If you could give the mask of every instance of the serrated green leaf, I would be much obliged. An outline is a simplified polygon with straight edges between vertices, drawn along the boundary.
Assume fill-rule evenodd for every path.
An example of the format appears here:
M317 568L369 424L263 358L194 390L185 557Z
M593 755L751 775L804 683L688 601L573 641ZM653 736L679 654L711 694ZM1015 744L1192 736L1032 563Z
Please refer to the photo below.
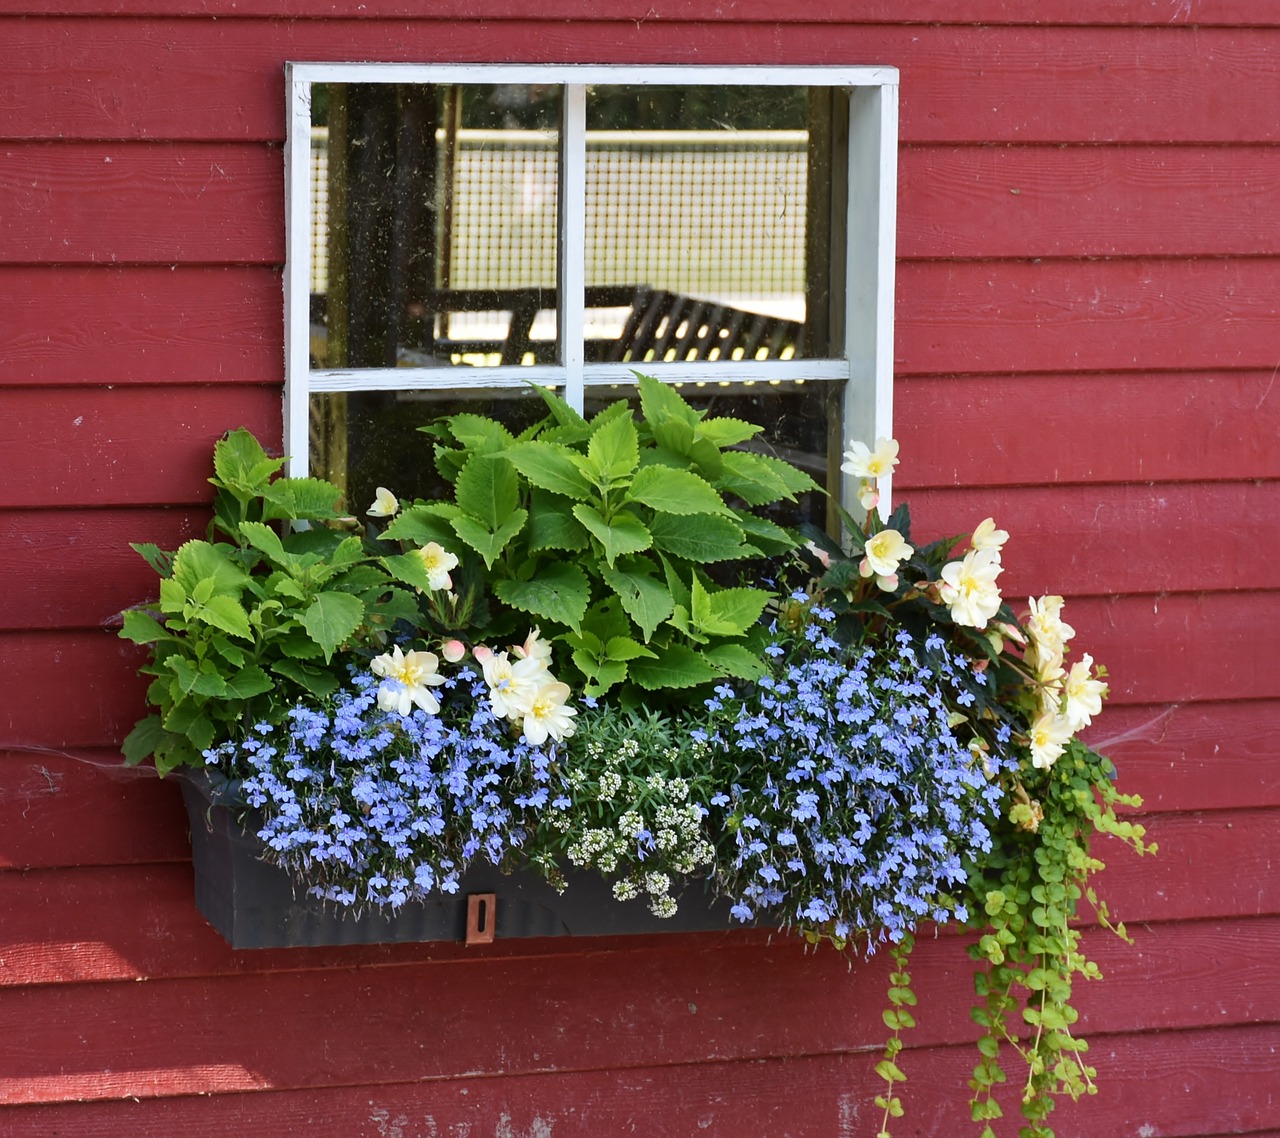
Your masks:
M225 632L249 641L253 639L246 611L238 599L232 596L222 595L214 595L206 602L193 608L191 618L220 629Z
M448 519L461 511L452 503L419 503L405 509L383 530L381 537L388 540L408 541L421 546L434 542L443 546L449 544L454 535Z
M710 592L705 590L695 575L691 583L691 622L701 631L713 636L740 636L758 621L771 596L767 591L749 588L733 588Z
M510 432L502 423L488 417L467 413L461 413L448 417L445 422L454 439L472 455L496 454L512 444L514 439Z
M671 593L665 585L648 575L607 566L600 569L602 578L618 597L623 609L641 630L646 641L650 639L660 624L671 615L673 606Z
M472 517L479 520L491 533L506 525L519 503L519 480L511 464L497 455L475 455L468 459L458 475L455 486L455 501L458 507ZM455 517L450 520L456 531L459 518Z
M263 495L263 521L282 520L325 520L343 517L340 509L342 494L338 487L323 480L311 478L282 478L271 484Z
M736 522L719 515L694 515L684 516L656 513L648 525L654 547L700 565L745 556L742 544L743 532Z
M593 697L599 697L626 679L628 668L627 662L613 661L589 662L589 668L578 663L579 653L575 652L573 656L574 661L587 680L582 693Z
M720 448L725 448L748 440L762 431L763 427L738 419L723 417L702 419L698 427L699 434Z
M682 689L713 681L720 678L720 674L708 664L701 653L684 645L678 644L657 648L654 659L635 659L629 665L629 673L632 680L647 690Z
M183 543L175 555L173 576L169 579L178 585L187 596L191 596L200 581L205 580L212 582L212 593L221 596L238 596L248 581L248 575L227 556L231 547L198 540ZM161 584L163 598L165 580Z
M120 637L141 645L176 639L162 624L150 615L135 609L130 609L123 612L123 626L119 633Z
M274 564L292 573L297 573L299 566L299 558L286 552L279 536L273 528L260 522L242 522L238 528L243 540L263 554Z
M601 480L606 487L624 480L635 471L639 461L638 432L625 403L622 403L623 413L602 413L592 421L593 432L588 445L587 457L600 473Z
M338 689L339 681L332 673L317 667L307 665L295 660L286 659L273 662L269 669L276 674L292 681L316 697L325 698Z
M723 454L723 465L721 473L716 482L716 488L723 492L735 495L751 506L765 505L794 495L787 479L783 477L774 465L776 461L752 452L742 451L728 451Z
M636 378L639 391L643 416L651 427L669 422L681 423L690 428L690 434L701 418L700 414L688 404L672 386L654 378L637 373Z
M228 486L253 495L260 493L271 476L285 464L286 459L276 459L269 457L256 438L244 427L227 432L215 445L213 459L216 478Z
M607 521L593 506L583 503L573 505L572 513L574 517L602 546L607 565L611 568L619 556L647 550L652 544L649 532L639 518L627 511L620 511Z
M528 516L524 508L516 508L497 530L491 532L483 524L466 515L460 515L452 519L452 526L458 538L475 551L484 559L487 568L491 568L506 546L523 528Z
M720 495L707 481L687 470L680 470L661 465L650 465L637 472L628 493L629 498L662 512L674 515L719 514L732 515Z
M144 559L160 577L165 578L171 576L174 556L173 552L163 550L153 543L130 543L130 547Z
M226 693L228 697L238 699L249 699L257 695L264 694L275 686L269 675L260 666L252 665L225 679Z
M733 518L743 530L747 540L764 554L771 557L787 553L797 547L797 542L790 532L784 528L744 510L733 510Z
M358 598L347 593L335 591L320 593L302 616L302 622L308 634L323 650L326 660L330 659L333 653L359 626L364 616L364 605Z
M588 533L570 513L571 500L536 488L531 495L528 528L528 547L531 553L550 549L576 552L587 548L589 541Z
M704 655L710 664L725 675L748 680L757 680L769 670L759 655L742 645L735 643L717 645L704 650Z
M590 583L584 571L574 563L559 562L540 568L535 579L524 581L506 579L493 582L493 591L503 602L516 609L575 630L580 626L590 598Z
M532 485L581 502L592 498L597 491L579 468L580 455L564 445L539 441L530 441L510 447L503 455Z
M149 715L138 722L128 734L122 744L121 750L128 765L136 765L151 756L162 746L169 742L173 736L164 727L159 715Z
M650 649L629 637L623 636L617 636L611 638L604 646L604 654L605 658L618 661L627 661L639 658L656 658L656 654Z

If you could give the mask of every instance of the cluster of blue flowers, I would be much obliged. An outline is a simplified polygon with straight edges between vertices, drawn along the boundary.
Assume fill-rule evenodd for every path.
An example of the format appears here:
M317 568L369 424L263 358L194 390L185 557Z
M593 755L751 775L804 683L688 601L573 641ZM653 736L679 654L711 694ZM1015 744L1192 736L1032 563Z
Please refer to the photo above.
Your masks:
M779 919L844 939L863 932L898 940L921 920L967 919L965 909L947 896L965 880L965 861L989 850L1001 789L993 776L1008 760L973 753L951 730L950 709L971 702L971 688L985 677L965 658L947 656L941 638L932 635L921 654L905 630L874 647L843 647L830 634L833 613L815 606L798 643L770 648L777 661L774 672L740 694L723 684L707 705L712 717L707 739L723 764L738 764L731 786L712 797L713 826L732 836L731 858L722 850L720 872L739 919Z
M298 705L281 725L261 724L239 743L227 743L206 753L206 761L230 773L242 773L245 803L261 812L259 835L275 861L309 884L311 894L345 906L386 905L394 909L437 890L454 893L468 864L479 857L497 865L526 843L548 798L554 746L534 747L512 738L506 723L493 716L483 679L465 668L445 682L439 716L416 710L406 717L377 707L377 678L358 673L324 711Z

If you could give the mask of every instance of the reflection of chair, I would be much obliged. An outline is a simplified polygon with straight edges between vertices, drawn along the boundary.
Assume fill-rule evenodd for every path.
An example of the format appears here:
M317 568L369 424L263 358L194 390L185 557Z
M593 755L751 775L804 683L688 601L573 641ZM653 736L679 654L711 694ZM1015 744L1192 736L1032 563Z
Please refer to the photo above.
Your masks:
M801 349L803 325L796 321L754 313L710 301L641 286L635 289L629 316L618 340L601 342L606 351L602 358L611 362L648 362L777 358L788 350L797 355Z
M801 353L804 326L797 321L752 312L711 301L641 285L637 286L592 286L584 291L588 310L615 309L624 314L621 333L615 338L589 338L584 345L587 362L641 362L754 360ZM433 291L422 305L423 315L410 321L396 355L402 365L446 364L463 356L498 356L502 365L555 363L555 339L535 339L531 332L540 312L555 313L556 289L516 288L511 289L444 289ZM459 314L506 314L507 324L505 338L450 337L450 318ZM324 323L327 297L312 295L312 362L324 367L327 344Z

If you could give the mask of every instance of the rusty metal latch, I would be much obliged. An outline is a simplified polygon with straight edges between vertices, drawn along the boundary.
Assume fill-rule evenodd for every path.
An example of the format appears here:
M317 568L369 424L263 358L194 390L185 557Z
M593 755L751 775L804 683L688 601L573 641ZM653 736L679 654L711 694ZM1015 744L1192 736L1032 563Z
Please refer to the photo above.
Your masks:
M496 922L496 895L492 893L468 894L466 935L465 940L466 945L488 944L494 942Z

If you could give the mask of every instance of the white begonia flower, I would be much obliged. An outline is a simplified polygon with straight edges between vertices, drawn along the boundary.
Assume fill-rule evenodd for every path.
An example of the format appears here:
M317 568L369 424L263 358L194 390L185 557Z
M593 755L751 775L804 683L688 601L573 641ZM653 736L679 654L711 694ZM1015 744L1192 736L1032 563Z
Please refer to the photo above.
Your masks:
M1033 765L1038 769L1048 770L1053 766L1064 751L1074 732L1065 717L1050 711L1041 714L1032 725L1029 735L1030 748Z
M996 578L1003 570L998 550L969 550L961 561L951 562L944 566L939 584L939 594L943 602L950 606L952 619L958 624L983 630L999 609L1001 598Z
M545 742L548 737L560 741L572 735L576 729L571 719L577 715L577 710L566 705L571 690L566 684L553 680L538 687L532 701L523 716L522 727L525 738L531 745L538 746Z
M399 507L398 499L387 488L379 486L376 490L375 499L373 503L366 512L368 516L379 517L391 517L398 511Z
M518 659L513 664L506 651L498 653L489 653L482 661L482 671L489 690L491 707L496 717L515 721L521 719L530 709L545 678L545 671L540 661L533 658Z
M421 560L427 575L430 588L434 590L448 589L452 587L450 571L458 566L459 561L456 555L446 550L434 541L415 551Z
M1063 597L1050 595L1038 599L1029 599L1029 614L1026 625L1030 641L1025 658L1041 680L1048 681L1061 675L1066 643L1075 635L1074 629L1062 620L1061 613L1064 603Z
M860 478L874 480L891 473L898 462L899 444L895 439L877 438L874 450L858 440L850 440L849 448L844 455L845 461L841 467L842 471Z
M513 647L511 651L520 660L535 660L540 664L544 677L550 677L550 663L552 655L552 648L549 643L540 639L540 628L535 628L529 634L523 644Z
M867 540L864 547L864 557L860 565L861 576L867 577L874 574L878 577L888 577L896 574L899 565L914 553L913 547L909 545L898 531L890 528L882 530Z
M394 711L407 716L413 704L432 715L438 714L440 707L439 701L429 688L444 683L444 678L438 674L438 660L434 653L423 651L403 652L397 644L391 652L375 658L370 664L371 672L387 681L379 686L377 698L378 706L387 711Z
M1093 716L1100 713L1103 699L1107 693L1108 685L1092 675L1093 659L1087 654L1072 666L1065 680L1065 705L1064 714L1072 729L1078 731L1089 725Z
M970 540L971 548L976 549L987 549L999 551L1008 540L1009 536L1008 531L996 529L993 517L988 517L975 529Z

